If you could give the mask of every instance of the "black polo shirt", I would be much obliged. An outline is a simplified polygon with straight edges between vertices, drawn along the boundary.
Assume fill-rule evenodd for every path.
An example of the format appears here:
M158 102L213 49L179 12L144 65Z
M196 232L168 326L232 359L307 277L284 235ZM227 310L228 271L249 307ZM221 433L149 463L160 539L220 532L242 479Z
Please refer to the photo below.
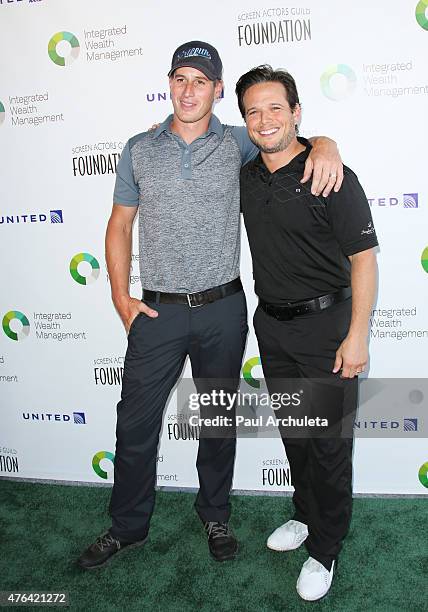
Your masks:
M307 148L285 166L272 173L266 167L260 154L241 169L241 205L252 255L256 294L266 302L279 303L301 301L336 291L340 288L350 286L351 263L347 257L378 245L374 225L366 196L354 172L344 165L344 180L339 193L331 192L327 198L311 195L309 183L301 184L305 162L311 147L307 140L299 139Z

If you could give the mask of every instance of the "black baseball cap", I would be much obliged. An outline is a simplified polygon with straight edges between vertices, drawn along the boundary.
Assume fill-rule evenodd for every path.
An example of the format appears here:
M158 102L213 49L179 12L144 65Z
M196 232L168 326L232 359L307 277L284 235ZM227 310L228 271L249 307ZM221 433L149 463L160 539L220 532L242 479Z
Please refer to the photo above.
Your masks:
M179 46L174 52L171 65L171 69L168 74L169 77L178 67L192 67L197 69L204 73L207 78L213 80L222 80L222 63L217 50L211 45L205 42L199 41L190 41Z

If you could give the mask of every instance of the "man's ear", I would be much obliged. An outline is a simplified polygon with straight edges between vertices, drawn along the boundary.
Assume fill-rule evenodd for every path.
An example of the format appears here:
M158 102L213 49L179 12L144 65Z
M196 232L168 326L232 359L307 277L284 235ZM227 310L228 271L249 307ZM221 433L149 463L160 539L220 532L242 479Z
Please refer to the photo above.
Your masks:
M215 97L215 99L219 99L222 97L223 87L224 89L224 84L222 80L216 80L214 91Z
M300 104L296 104L295 109L294 107L293 114L294 120L296 125L299 126L301 121L301 108Z

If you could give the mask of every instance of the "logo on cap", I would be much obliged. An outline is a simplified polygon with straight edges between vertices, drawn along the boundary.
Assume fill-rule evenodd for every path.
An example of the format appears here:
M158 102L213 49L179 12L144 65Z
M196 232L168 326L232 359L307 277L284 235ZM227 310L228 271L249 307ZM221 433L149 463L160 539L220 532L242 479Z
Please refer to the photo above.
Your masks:
M177 60L180 60L185 59L191 57L203 57L211 60L212 59L211 55L207 49L203 48L189 48L191 49L184 50L177 54Z

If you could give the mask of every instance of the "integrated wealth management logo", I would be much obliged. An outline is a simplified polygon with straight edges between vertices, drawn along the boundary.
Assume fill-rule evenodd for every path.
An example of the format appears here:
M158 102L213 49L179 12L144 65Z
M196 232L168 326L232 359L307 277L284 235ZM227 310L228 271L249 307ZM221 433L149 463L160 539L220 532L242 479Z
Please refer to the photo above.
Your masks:
M5 119L5 108L2 102L0 100L0 125L3 124L3 123Z
M253 368L262 364L259 356L255 356L247 360L244 364L242 370L244 378L248 385L252 386L254 388L260 388L260 381L252 376L252 372Z
M53 35L49 41L48 46L48 54L50 58L56 65L63 66L68 66L76 60L80 52L80 47L79 42L75 35L69 32L63 31Z
M82 252L77 254L71 259L69 268L72 278L78 283L84 285L90 284L96 281L100 273L100 266L98 260L93 256L91 254ZM87 275L83 269L82 271L83 266L81 266L82 262L88 263L91 269Z
M338 101L349 97L355 90L357 82L357 78L355 73L352 68L344 64L337 64L329 67L325 70L320 79L321 89L324 95L331 100Z
M11 339L16 341L25 339L29 334L30 330L30 326L29 321L25 314L19 311L8 311L4 316L2 321L2 325L4 333ZM13 323L11 327L12 321Z
M92 460L92 466L94 471L99 477L103 479L107 479L110 474L101 467L101 461L105 460L110 461L114 466L115 455L108 451L98 451L94 456Z
M142 47L120 48L129 38L128 26L126 24L118 26L107 28L99 28L93 27L87 30L85 29L78 34L82 41L81 45L76 35L67 31L61 31L54 34L49 41L48 46L48 55L52 62L61 67L68 66L74 62L80 55L82 45L83 61L91 62L106 61L115 61L143 55Z
M428 273L428 245L423 251L421 257L421 264L424 271Z
M102 479L107 480L112 473L115 460L115 455L108 451L99 451L92 457L92 467L95 473ZM178 482L178 475L175 473L165 474L157 473L157 482L162 484L166 482ZM157 456L156 460L158 464L163 462L163 455Z
M416 6L415 15L418 23L423 29L428 30L428 19L427 14L428 4L428 0L420 0Z
M419 480L422 485L427 488L428 488L428 462L427 460L420 468L418 474Z

